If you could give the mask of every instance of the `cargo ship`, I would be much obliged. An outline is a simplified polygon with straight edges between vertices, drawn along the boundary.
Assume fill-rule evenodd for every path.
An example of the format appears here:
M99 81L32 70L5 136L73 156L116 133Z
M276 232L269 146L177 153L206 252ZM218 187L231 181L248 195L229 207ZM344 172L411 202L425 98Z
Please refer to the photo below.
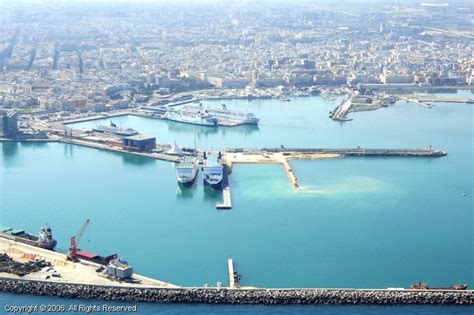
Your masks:
M419 282L420 283L415 283L410 286L410 289L419 290L466 290L468 286L467 284L460 284L454 285L450 287L445 287L441 288L430 287L427 283L423 283Z
M170 109L164 114L163 118L172 121L186 123L204 126L208 126L213 127L217 126L217 119L212 117L203 109L199 107L185 107L181 109Z
M38 236L36 236L29 234L23 230L19 229L15 229L4 227L0 227L0 236L11 240L42 248L52 250L56 247L57 241L52 238L52 232L51 228L46 224L45 226L41 228Z
M198 162L198 158L194 156L185 156L181 163L177 167L177 179L179 184L185 187L189 187L193 185L198 172L199 163Z
M110 126L106 126L100 125L93 128L93 131L99 132L107 134L112 134L122 136L131 136L136 135L139 133L137 131L131 128L122 128L118 127L112 122L111 121Z
M216 190L222 190L222 186L224 167L222 161L221 151L217 154L211 154L207 155L204 152L203 168L204 180L204 185L208 186Z

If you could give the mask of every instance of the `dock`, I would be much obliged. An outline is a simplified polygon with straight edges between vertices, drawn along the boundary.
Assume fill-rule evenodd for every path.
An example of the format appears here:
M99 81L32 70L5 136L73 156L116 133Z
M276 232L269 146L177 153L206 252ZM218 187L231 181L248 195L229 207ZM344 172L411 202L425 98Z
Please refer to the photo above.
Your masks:
M331 119L339 121L349 121L353 119L347 117L347 114L352 104L352 101L354 96L351 96L346 99L338 106L335 108L333 112L331 112L330 117Z
M51 263L51 271L43 270L35 271L22 276L6 272L0 272L0 277L15 280L21 279L27 281L43 281L48 280L49 283L61 283L65 284L74 283L78 283L86 285L113 286L123 288L129 287L142 288L152 287L173 288L179 288L176 285L136 274L133 274L133 281L125 282L118 282L108 278L95 270L100 266L96 263L83 261L73 262L68 259L66 254L41 248L12 240L0 236L0 253L5 254L16 262L27 263L33 260L44 260ZM61 275L59 277L52 276L53 273Z
M236 270L235 271L234 263L232 258L229 258L227 263L228 265L228 270L229 284L229 288L232 289L240 288L240 284L239 281L240 277Z
M227 161L224 165L222 184L223 185L222 196L222 202L218 202L216 205L216 209L221 210L228 210L232 208L232 202L230 185L229 176L230 175L232 171L231 167L232 163Z
M234 268L233 260L234 259L230 258L228 260L228 268L229 286L230 288L234 288L236 287L235 285Z
M232 208L232 203L230 186L228 186L224 188L222 192L223 201L216 204L216 207L217 209L228 210Z

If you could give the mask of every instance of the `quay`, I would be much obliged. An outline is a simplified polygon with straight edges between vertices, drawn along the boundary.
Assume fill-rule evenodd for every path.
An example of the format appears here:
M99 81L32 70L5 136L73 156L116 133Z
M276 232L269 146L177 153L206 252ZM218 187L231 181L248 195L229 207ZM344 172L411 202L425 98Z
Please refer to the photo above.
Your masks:
M152 152L143 152L133 151L127 150L120 146L116 146L109 144L105 144L93 141L82 140L78 139L58 139L57 141L65 143L78 145L93 148L111 151L128 154L151 158L170 162L174 162L176 163L180 161L180 157L179 156L160 153Z
M163 106L168 107L174 107L191 103L198 102L202 100L201 98L193 98L191 99L178 102L170 103L169 103Z
M6 272L0 272L0 277L4 279L29 281L46 280L50 283L78 283L95 285L122 287L171 287L176 288L177 286L170 283L135 274L134 273L130 282L118 282L108 278L95 270L101 265L95 263L82 261L76 262L69 261L66 254L41 248L23 243L0 237L0 253L6 254L15 261L23 263L27 263L32 260L44 260L50 262L55 274L59 274L60 277L51 276L52 272L44 269L21 276Z
M111 118L130 115L134 115L135 112L131 110L119 110L117 111L105 112L100 114L96 114L76 117L72 118L63 118L59 120L51 120L50 122L62 123L64 125L82 122L101 119Z

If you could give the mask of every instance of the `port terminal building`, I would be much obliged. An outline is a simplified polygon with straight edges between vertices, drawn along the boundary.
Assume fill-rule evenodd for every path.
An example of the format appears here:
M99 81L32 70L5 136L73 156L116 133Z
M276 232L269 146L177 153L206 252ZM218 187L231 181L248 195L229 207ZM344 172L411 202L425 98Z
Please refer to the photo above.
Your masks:
M151 150L155 148L156 144L156 138L154 137L150 137L142 135L136 135L132 136L122 137L122 144L124 149L131 151L135 151L142 152Z
M10 138L14 138L18 130L17 115L17 114L16 110L0 109L0 137Z

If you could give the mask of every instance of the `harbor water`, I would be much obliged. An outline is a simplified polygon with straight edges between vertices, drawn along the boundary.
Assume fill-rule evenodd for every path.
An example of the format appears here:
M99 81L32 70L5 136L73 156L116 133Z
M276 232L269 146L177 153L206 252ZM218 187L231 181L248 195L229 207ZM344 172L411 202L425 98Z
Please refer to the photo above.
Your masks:
M180 189L176 182L174 164L150 159L60 143L0 143L0 225L18 227L34 233L46 222L51 225L60 250L67 251L69 238L76 233L88 217L92 222L81 243L81 248L104 254L117 252L131 263L137 272L179 285L200 286L220 281L226 284L226 260L231 254L242 277L242 284L263 287L346 287L369 288L406 287L420 280L434 286L448 286L460 282L474 285L473 258L473 208L474 110L472 104L437 103L430 109L403 102L376 111L348 114L355 120L341 124L327 117L336 104L316 96L283 102L275 100L225 101L229 108L250 111L262 120L259 127L211 128L130 116L111 119L120 127L137 129L142 134L156 136L158 143L177 143L183 146L192 146L195 133L199 148L254 147L331 147L426 148L430 145L448 152L448 156L440 158L344 158L315 161L291 161L302 188L292 189L281 165L236 165L231 176L233 207L232 211L216 211L215 206L221 195L203 188L201 177L191 189ZM75 129L110 123L109 119L74 124ZM207 101L204 105L219 106L222 101ZM403 313L394 308L392 314Z

